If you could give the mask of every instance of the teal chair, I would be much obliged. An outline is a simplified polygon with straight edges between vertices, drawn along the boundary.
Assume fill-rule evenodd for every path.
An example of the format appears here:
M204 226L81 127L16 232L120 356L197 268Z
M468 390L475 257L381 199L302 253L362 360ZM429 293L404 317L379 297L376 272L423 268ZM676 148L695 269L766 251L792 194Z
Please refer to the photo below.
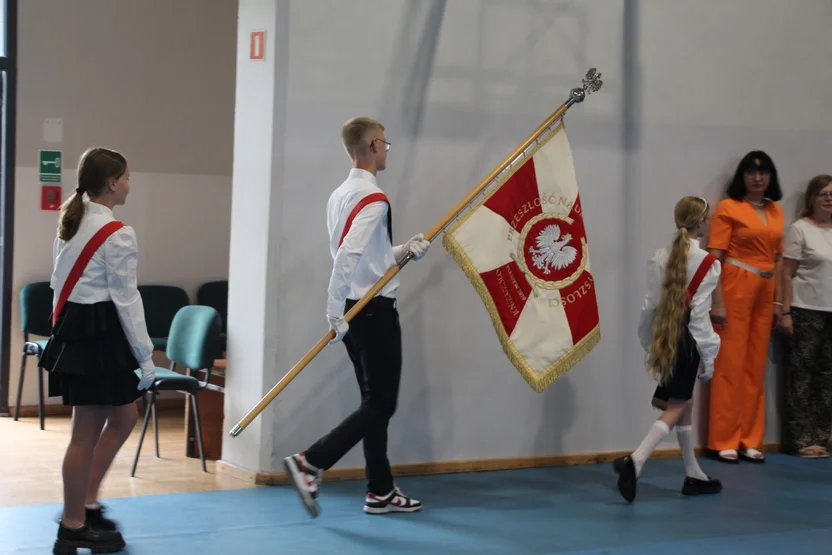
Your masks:
M228 280L221 280L203 283L198 289L197 294L196 304L214 308L219 312L221 319L222 333L221 337L222 341L222 350L224 354L226 350L228 289Z
M21 318L21 326L23 334L23 347L15 409L14 420L18 420L23 388L26 365L28 357L33 356L38 359L46 346L47 340L30 340L30 336L39 336L48 338L51 334L51 321L53 292L49 282L35 282L27 284L21 289L19 298ZM40 423L40 429L44 431L44 396L43 371L38 367L38 389L39 395L38 412Z
M191 370L193 374L204 373L205 378L202 382L194 375L185 375L172 370L156 367L156 379L147 392L152 397L145 410L140 438L131 473L134 476L151 412L154 417L154 430L156 438L156 456L159 457L158 428L156 417L156 398L160 391L176 391L190 396L203 471L207 473L198 405L198 393L210 386L209 382L212 368L221 351L221 320L218 311L212 307L197 305L190 305L180 309L174 316L166 345L166 356L173 363ZM141 370L136 370L137 375L141 377Z
M139 285L138 290L142 298L148 333L156 351L165 351L173 319L180 309L190 304L190 300L186 291L180 287L165 285Z

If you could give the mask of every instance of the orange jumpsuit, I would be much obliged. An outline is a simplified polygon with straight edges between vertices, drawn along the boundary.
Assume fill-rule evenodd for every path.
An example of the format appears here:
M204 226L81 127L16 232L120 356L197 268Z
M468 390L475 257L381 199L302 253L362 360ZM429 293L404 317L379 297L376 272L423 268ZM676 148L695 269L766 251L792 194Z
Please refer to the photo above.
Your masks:
M728 259L732 258L765 272L774 272L777 255L783 253L784 214L779 204L767 200L765 211L767 222L763 221L748 202L726 199L718 203L711 222L708 248L725 251L722 273L722 290L726 309L727 325L714 327L721 339L720 351L716 359L710 392L708 447L715 451L749 448L759 449L763 441L765 424L765 372L769 341L772 328L776 277L765 277L731 263Z

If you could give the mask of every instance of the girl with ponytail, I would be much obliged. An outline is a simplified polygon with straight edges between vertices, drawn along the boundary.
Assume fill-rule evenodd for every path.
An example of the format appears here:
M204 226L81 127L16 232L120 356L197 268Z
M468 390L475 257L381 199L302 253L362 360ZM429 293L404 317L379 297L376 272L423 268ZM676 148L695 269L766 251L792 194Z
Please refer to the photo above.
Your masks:
M62 207L53 249L53 266L51 285L54 292L51 335L40 356L39 367L49 371L49 397L61 397L64 405L72 407L72 431L62 468L64 505L53 550L58 555L75 554L78 548L104 553L121 551L126 545L117 522L106 518L98 500L100 485L116 455L136 425L137 417L135 402L154 382L155 366L152 358L153 346L147 331L142 300L137 288L138 250L135 231L115 218L113 208L125 204L130 188L130 171L123 154L104 148L91 148L82 155L77 170L76 192Z
M710 320L711 296L719 280L721 269L720 262L699 246L698 238L703 237L710 207L704 198L688 196L677 202L674 213L677 232L669 249L659 249L648 261L647 288L639 323L639 337L646 354L646 366L649 373L658 383L653 399L653 406L663 411L635 452L614 461L614 469L619 474L618 489L628 502L635 500L637 479L645 462L656 447L675 427L685 466L686 476L682 488L683 495L713 494L721 491L721 482L707 476L699 466L695 456L691 433L693 393L697 377L706 382L713 374L714 362L720 347L720 338L714 331Z

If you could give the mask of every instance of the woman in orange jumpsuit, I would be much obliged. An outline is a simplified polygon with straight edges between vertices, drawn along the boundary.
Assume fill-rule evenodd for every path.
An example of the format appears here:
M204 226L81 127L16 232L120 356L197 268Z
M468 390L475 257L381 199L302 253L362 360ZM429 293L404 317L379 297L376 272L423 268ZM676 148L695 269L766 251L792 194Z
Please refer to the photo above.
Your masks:
M770 334L782 311L779 267L783 251L784 213L778 202L782 196L776 169L770 157L762 151L752 151L742 159L727 190L727 197L717 205L711 224L708 250L722 261L723 269L720 284L715 291L711 316L722 342L711 385L708 446L722 462L737 463L740 457L750 462L763 463L765 458L759 449L763 441L765 421L765 373Z

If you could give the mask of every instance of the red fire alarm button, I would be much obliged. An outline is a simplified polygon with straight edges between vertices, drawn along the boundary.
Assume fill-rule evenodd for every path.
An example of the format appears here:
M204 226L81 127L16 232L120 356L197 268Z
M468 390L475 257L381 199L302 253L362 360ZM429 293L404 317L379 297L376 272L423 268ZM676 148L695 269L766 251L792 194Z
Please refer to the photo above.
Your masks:
M42 187L41 210L60 210L62 199L62 190L61 186L49 185L43 185Z

